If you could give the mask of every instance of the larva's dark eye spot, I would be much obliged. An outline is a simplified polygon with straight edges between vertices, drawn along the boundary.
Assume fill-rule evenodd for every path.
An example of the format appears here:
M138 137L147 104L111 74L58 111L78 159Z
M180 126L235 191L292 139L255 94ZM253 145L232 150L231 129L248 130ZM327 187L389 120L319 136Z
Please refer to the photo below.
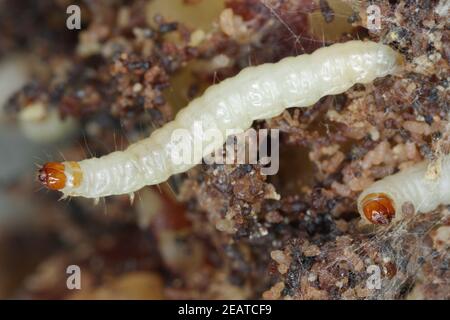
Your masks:
M365 217L371 222L375 224L382 225L386 225L390 223L395 216L395 210L393 202L386 194L382 193L371 193L364 197L362 201L362 207Z
M66 184L66 176L64 172L65 168L62 163L53 162L49 162L44 165L38 172L38 180L45 186L50 189L55 190L60 190L64 188Z

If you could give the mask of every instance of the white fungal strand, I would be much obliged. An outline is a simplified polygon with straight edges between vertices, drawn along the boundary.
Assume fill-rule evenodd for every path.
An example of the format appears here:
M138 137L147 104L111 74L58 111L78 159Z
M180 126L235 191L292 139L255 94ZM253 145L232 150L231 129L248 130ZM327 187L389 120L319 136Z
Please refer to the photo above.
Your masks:
M174 120L156 131L149 137L130 146L124 151L112 153L102 157L84 160L78 163L83 176L79 185L66 185L61 190L65 196L79 196L95 198L111 195L131 193L145 186L163 182L171 175L185 171L201 162L202 157L209 154L224 144L227 129L242 130L249 128L254 120L270 118L281 114L287 107L306 107L315 103L323 96L342 93L357 83L371 83L375 78L385 76L394 72L403 61L401 56L388 46L373 42L350 41L316 50L313 54L285 58L277 63L245 68L237 75L207 89L202 96L190 102L187 107L180 111ZM186 139L173 139L172 135L176 129L185 129L188 133L186 138L192 145L200 144L202 148L194 148L191 163L178 163L173 160L173 154L186 147ZM216 130L222 133L223 138L210 142L205 133L209 130ZM47 176L43 167L40 173L40 179L45 185ZM71 166L64 162L65 167Z
M447 155L432 163L426 161L419 163L396 174L384 178L374 183L361 193L358 199L358 210L362 218L374 224L388 224L391 222L399 221L404 217L403 206L408 203L412 205L414 209L414 213L424 213L429 212L435 209L440 205L450 205L450 155Z

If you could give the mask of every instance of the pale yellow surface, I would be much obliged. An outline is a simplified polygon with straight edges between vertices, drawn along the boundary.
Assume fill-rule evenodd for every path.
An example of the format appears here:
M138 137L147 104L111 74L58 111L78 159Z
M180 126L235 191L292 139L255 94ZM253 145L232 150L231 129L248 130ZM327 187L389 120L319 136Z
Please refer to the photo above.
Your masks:
M322 39L332 41L336 40L341 37L343 33L351 31L352 27L350 23L347 22L348 17L352 15L352 11L351 7L347 4L339 0L328 0L329 5L334 11L335 15L334 20L330 23L326 23L320 10L314 12L310 14L310 21L311 31L313 35L319 39ZM319 0L315 1L319 4Z
M183 0L155 0L153 1L149 1L147 7L147 19L150 24L154 24L153 18L155 14L159 14L169 21L177 21L187 25L188 26L195 29L199 28L208 31L212 28L212 23L219 15L224 8L224 0L201 0L194 4L185 4Z

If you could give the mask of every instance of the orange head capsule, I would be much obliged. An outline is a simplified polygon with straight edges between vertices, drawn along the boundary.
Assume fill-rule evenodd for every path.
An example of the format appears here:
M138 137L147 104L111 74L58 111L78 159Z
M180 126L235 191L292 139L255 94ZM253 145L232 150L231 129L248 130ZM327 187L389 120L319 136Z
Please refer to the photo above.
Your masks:
M391 222L395 215L395 210L393 202L386 194L382 193L371 193L366 195L362 201L362 209L365 216L369 221L375 224L382 225L386 225Z
M45 164L42 168L39 169L38 174L38 180L45 186L50 189L55 190L60 190L64 188L66 184L66 176L64 172L65 168L64 164L56 162L50 162Z

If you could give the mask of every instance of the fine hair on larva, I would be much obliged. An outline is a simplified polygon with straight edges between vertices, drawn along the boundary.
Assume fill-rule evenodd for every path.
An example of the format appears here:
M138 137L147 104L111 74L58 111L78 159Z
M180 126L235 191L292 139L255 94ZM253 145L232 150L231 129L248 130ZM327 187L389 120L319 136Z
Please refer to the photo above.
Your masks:
M411 167L377 181L364 190L360 195L357 203L359 213L364 220L374 224L385 225L402 220L404 215L404 211L413 209L413 213L424 213L429 212L435 209L440 205L450 205L450 154L439 158L436 162L423 161Z
M80 196L90 198L98 198L112 195L131 194L147 185L153 185L166 181L171 175L184 172L201 162L202 158L221 147L226 140L211 143L202 133L212 129L219 130L226 139L226 129L245 130L251 126L253 121L270 118L281 114L286 108L311 106L324 96L343 93L357 83L366 84L379 77L394 73L403 62L403 57L387 45L369 41L354 40L321 48L312 53L285 58L276 63L269 63L245 68L238 74L208 88L201 97L195 99L179 112L173 121L156 130L148 137L129 146L126 150L113 152L100 158L90 158L79 162L47 163L40 169L38 179L50 189L62 191L63 196ZM172 139L172 133L178 129L187 129L191 141L199 142L204 147L193 151L193 163L173 163L171 153L181 149L180 141Z

